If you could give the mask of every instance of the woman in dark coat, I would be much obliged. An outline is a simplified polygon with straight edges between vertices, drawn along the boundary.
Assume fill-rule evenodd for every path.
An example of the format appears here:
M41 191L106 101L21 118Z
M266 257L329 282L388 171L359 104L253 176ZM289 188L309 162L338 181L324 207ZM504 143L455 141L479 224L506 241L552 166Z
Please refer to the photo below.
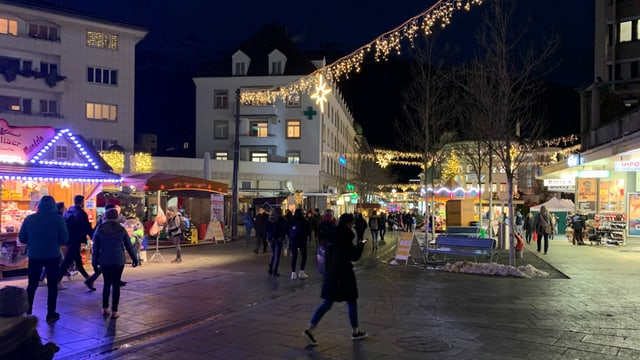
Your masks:
M358 241L362 241L364 239L364 235L365 231L368 226L366 221L362 216L360 213L355 213L355 227L357 238Z
M105 215L106 221L99 225L94 234L93 241L92 264L94 268L100 268L103 275L104 281L102 296L102 313L105 317L109 315L109 299L112 291L111 318L115 319L119 317L118 310L120 295L121 278L126 260L124 252L126 249L132 260L132 267L138 266L137 258L132 246L129 235L125 229L118 221L118 213L115 208L106 210Z
M316 310L308 326L303 333L311 345L315 346L319 344L313 335L313 331L321 319L332 306L334 302L347 301L349 318L353 330L351 340L359 340L365 338L368 334L360 330L358 324L357 304L358 292L356 280L352 262L358 261L362 254L366 240L353 244L355 235L352 229L354 225L354 216L350 214L342 214L340 219L326 247L326 268L324 274L321 296L324 301Z

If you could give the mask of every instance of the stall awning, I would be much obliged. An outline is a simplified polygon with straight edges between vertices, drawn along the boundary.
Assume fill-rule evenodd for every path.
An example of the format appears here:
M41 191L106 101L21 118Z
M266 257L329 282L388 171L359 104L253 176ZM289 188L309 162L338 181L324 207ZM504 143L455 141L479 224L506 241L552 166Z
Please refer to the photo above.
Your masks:
M122 181L121 175L110 172L90 169L76 168L39 166L23 165L10 165L4 164L0 166L0 180L40 181L61 182L59 181L94 183L117 183Z
M147 173L143 174L123 174L123 185L132 186L141 191L145 191L154 192L159 190L166 191L188 190L227 194L228 189L228 185L224 183L193 177L164 173Z

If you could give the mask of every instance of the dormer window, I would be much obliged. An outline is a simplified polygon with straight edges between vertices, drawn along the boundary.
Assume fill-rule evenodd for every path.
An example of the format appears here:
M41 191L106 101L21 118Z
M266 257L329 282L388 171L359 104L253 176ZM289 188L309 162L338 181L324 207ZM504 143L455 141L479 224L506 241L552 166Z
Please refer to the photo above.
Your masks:
M271 63L271 74L274 75L282 75L282 62L280 61L275 61Z
M269 75L283 75L285 71L287 58L284 54L277 49L274 49L268 56L268 60L270 65L269 70Z
M238 62L236 63L235 64L235 70L234 75L237 76L242 76L246 75L246 67L244 62Z

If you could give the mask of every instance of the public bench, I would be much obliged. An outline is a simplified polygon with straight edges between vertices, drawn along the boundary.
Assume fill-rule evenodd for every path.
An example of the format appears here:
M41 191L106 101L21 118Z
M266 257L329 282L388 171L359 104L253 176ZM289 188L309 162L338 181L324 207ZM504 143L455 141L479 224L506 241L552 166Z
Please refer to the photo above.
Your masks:
M424 247L422 252L425 263L429 262L429 256L433 256L433 260L440 261L445 261L448 255L466 256L473 257L476 263L479 257L487 258L489 262L493 262L493 258L497 255L496 247L497 243L495 239L487 238L471 237L451 235L441 235L435 238L434 245L429 245ZM436 255L443 255L442 259L438 260Z
M446 235L452 236L469 237L479 237L480 233L480 227L474 226L447 226L446 231Z

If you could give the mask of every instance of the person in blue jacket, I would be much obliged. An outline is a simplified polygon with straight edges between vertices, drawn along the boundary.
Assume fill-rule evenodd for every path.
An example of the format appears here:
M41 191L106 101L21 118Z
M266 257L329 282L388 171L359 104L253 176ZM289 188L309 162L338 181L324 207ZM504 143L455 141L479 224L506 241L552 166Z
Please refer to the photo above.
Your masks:
M40 275L44 267L46 273L48 294L46 321L50 322L57 321L60 316L56 311L58 290L58 282L60 271L60 247L68 243L69 239L67 227L63 218L59 214L55 199L49 195L41 197L36 212L26 217L20 229L19 236L19 241L27 245L28 265L28 284L27 288L28 300L28 315L32 314L35 293L38 287Z

